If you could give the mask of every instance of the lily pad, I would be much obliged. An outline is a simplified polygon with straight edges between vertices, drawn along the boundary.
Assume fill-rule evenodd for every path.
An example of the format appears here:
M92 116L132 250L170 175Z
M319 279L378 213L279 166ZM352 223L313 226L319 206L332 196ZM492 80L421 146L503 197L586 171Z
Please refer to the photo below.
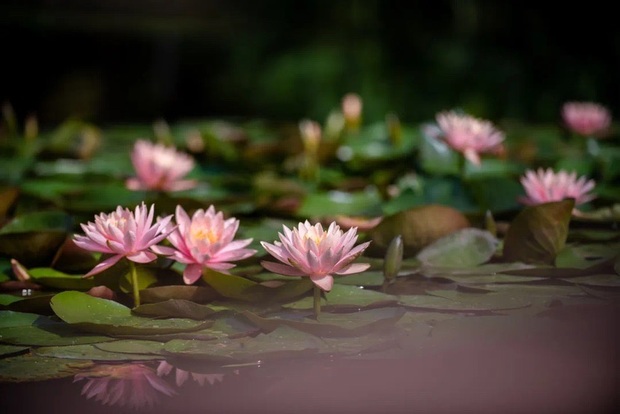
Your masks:
M460 268L467 267L472 267L486 262L495 254L499 241L490 232L474 228L466 228L454 232L437 240L425 248L417 254L417 259L425 265L437 265Z
M144 304L149 303L160 302L172 299L185 300L197 303L208 303L219 296L215 290L209 286L168 285L170 286L161 286L151 287L140 291L141 299Z
M102 343L94 344L95 347L102 350L115 353L128 354L153 355L162 355L163 351L164 343L158 341L144 340L132 340L128 339L126 340L118 340Z
M515 218L512 222L504 239L503 256L506 261L517 261L538 264L552 264L558 254L564 247L567 238L569 225L573 208L575 204L571 198L563 201L548 203L525 207Z
M3 359L0 365L0 381L15 382L20 382L41 381L69 377L74 375L82 369L93 366L93 361L63 360L65 359L44 357L30 354Z
M334 284L332 290L324 295L320 300L322 309L326 311L339 310L339 311L368 309L380 307L394 306L399 300L394 296L354 286L349 286ZM297 301L283 305L284 308L306 310L313 309L313 297L307 297Z
M90 344L84 344L80 345L56 346L39 347L33 352L39 356L56 358L99 361L120 361L143 360L152 360L161 359L161 356L150 355L134 354L111 352L103 350Z
M204 320L218 313L211 307L186 300L180 299L169 299L169 300L148 304L144 304L137 307L132 310L133 314L156 318L186 318L198 320Z
M45 267L28 269L28 273L35 282L49 288L63 290L81 290L86 291L95 286L94 280L89 278L83 278L82 275L72 275L47 267Z
M442 291L434 290L428 295L401 295L399 303L411 309L428 310L451 312L460 312L464 313L473 312L486 312L502 310L523 308L531 305L531 301L526 298L521 298L506 294L484 293L463 293L456 291Z
M261 334L252 338L229 339L220 341L216 343L187 340L174 340L166 343L164 350L171 355L182 357L189 357L226 364L245 362L253 362L273 358L277 359L284 358L309 356L316 354L323 345L321 339L313 335L285 326L281 326L267 334Z
M363 335L378 329L384 329L392 326L404 315L405 311L400 308L383 308L351 313L343 313L335 314L325 313L320 316L318 321L305 318L302 320L287 318L285 314L281 316L270 316L269 318L261 317L250 312L244 312L242 315L265 332L270 332L281 326L287 326L321 337L350 337Z
M207 327L211 323L177 318L157 320L131 315L131 309L119 303L109 300L93 297L85 293L74 291L66 291L57 294L52 298L51 305L57 316L73 327L90 332L111 335L149 335L192 331Z
M1 359L18 355L23 354L28 352L30 348L26 346L10 345L0 344L0 359Z

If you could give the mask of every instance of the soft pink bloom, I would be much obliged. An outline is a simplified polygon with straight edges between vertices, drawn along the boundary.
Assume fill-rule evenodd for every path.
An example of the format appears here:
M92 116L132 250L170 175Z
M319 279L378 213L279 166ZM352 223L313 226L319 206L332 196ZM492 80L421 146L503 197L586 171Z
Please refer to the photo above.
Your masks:
M233 240L239 226L239 221L234 218L224 219L222 212L217 212L212 205L207 210L197 209L190 218L184 209L179 205L176 209L176 218L177 228L167 237L175 249L159 246L156 252L172 256L175 260L181 263L187 264L183 274L185 284L192 284L200 278L204 267L219 271L225 271L235 266L230 262L247 258L253 255L257 251L244 248L251 243L253 239Z
M358 123L361 117L363 105L362 99L358 94L354 93L347 93L342 99L341 105L343 114L346 120L354 124Z
M268 270L277 273L292 276L309 276L313 283L325 291L331 291L334 282L333 274L343 275L361 272L369 268L370 264L355 264L351 263L368 247L370 241L353 247L357 239L357 227L350 228L345 234L335 222L331 223L326 232L319 222L313 226L307 221L292 230L283 225L283 234L279 233L279 240L273 244L261 242L265 250L282 263L261 261L262 266Z
M129 209L118 206L116 210L109 214L102 213L95 216L95 223L80 224L86 235L75 235L74 242L77 246L90 251L112 254L112 256L101 262L84 276L87 277L99 273L117 263L121 258L125 257L129 260L139 263L147 263L155 260L157 256L153 251L154 246L167 237L174 228L168 225L171 221L172 215L166 217L153 224L154 212L154 205L151 206L149 211L144 203L135 208L135 212L131 212Z
M182 178L190 172L194 166L194 159L189 155L178 151L173 147L166 146L162 144L156 144L146 140L138 140L134 146L131 155L132 162L137 176L127 180L126 184L129 189L134 190L178 191L193 188L197 183L193 180L183 180Z
M306 152L313 154L317 152L321 141L322 132L320 124L318 122L307 119L305 119L299 122L299 128L301 136L302 141Z
M532 205L556 201L560 201L567 198L574 198L576 205L583 204L595 198L595 196L589 193L595 186L595 182L583 176L578 178L575 172L560 171L556 173L550 168L544 170L541 168L536 171L528 170L520 180L528 196L520 200L525 204Z
M175 395L176 391L152 369L142 364L135 364L113 365L97 365L87 372L79 373L74 376L74 382L86 380L81 393L88 399L93 398L105 405L111 405L127 406L134 409L154 406L159 400L160 394L171 396Z
M207 382L212 385L216 382L222 382L224 375L220 373L210 374L204 374L196 373L176 368L166 361L161 361L157 369L157 375L161 377L169 375L174 369L175 373L175 381L177 386L180 387L190 378L202 386Z
M450 147L457 151L462 153L468 160L477 165L481 163L479 153L500 153L503 149L504 134L500 131L489 121L462 114L452 111L445 111L437 114L436 119L438 126L442 132L439 135Z
M608 109L599 104L591 102L566 102L562 108L562 116L565 123L573 132L586 136L592 136L607 130L611 124L611 115Z

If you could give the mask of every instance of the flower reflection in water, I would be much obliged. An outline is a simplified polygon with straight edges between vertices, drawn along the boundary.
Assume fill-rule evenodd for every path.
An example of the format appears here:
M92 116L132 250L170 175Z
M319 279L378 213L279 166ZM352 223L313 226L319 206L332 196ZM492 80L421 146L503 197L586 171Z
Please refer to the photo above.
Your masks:
M220 373L210 374L203 374L191 372L175 367L166 361L161 361L157 369L157 375L161 377L169 375L175 369L175 376L176 386L181 387L190 377L202 387L207 382L212 385L216 382L220 382L223 380L224 374Z
M83 380L87 381L82 388L82 394L88 399L93 398L105 405L114 406L112 405L127 406L135 409L147 407L152 407L158 402L161 395L172 396L176 394L174 388L158 375L155 370L143 364L136 363L122 365L110 364L98 365L86 372L79 373L74 376L74 382Z

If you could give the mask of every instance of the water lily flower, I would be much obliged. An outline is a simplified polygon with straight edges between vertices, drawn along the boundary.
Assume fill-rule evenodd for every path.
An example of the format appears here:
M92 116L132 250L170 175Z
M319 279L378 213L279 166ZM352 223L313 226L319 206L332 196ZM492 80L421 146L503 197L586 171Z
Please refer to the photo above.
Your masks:
M336 223L332 222L326 232L320 223L313 225L306 221L291 230L283 225L283 233L279 233L279 240L273 243L261 242L265 250L282 263L264 261L260 263L268 270L280 274L292 276L308 276L315 285L324 291L331 291L334 282L333 275L344 275L362 272L369 268L369 264L352 263L368 246L371 242L366 242L354 247L357 237L357 228L352 227L345 234Z
M225 271L235 266L230 262L245 259L255 254L256 250L245 248L251 243L253 239L233 240L239 226L239 221L234 218L224 219L223 213L216 211L212 204L207 210L197 209L190 218L182 206L178 205L175 212L177 227L167 238L175 248L170 248L163 246L157 247L157 252L171 256L175 260L186 265L183 274L185 284L194 284L201 276L204 267L219 271Z
M121 258L126 257L129 261L139 263L148 263L158 258L153 250L155 245L165 239L174 228L169 225L172 215L166 217L153 224L154 212L154 204L147 210L147 206L143 203L136 207L134 212L120 206L114 211L108 214L102 213L95 216L95 221L80 225L86 235L75 235L73 240L76 245L86 250L113 255L98 264L83 277L88 277L101 272L117 263Z
M575 199L575 205L585 204L596 197L589 192L595 188L595 180L589 180L584 176L578 177L574 171L570 173L562 170L556 173L550 168L544 170L541 168L536 171L530 170L526 171L525 175L521 177L520 181L526 191L527 197L521 198L521 202L528 205L532 205L556 201L560 201L567 198L571 198Z
M609 110L605 107L597 103L591 102L566 102L562 108L562 117L567 127L572 131L578 134L592 137L603 132L609 128L612 118Z
M74 382L86 380L81 392L87 399L93 398L105 405L127 406L134 409L152 407L158 402L161 394L168 396L176 395L175 389L163 379L159 377L153 369L143 364L127 364L121 365L99 364L87 372L78 373L74 377Z
M202 386L207 382L212 385L216 382L222 382L224 375L220 373L210 374L204 374L196 373L177 368L166 361L161 361L157 369L157 375L161 377L169 375L174 369L175 375L175 381L177 386L180 387L190 378Z
M134 145L131 155L131 158L137 177L129 178L126 182L127 189L136 190L177 191L191 189L197 184L195 180L182 180L194 167L194 160L190 155L177 151L175 148L158 143L157 144L146 140L138 140Z
M439 137L445 141L451 148L463 154L465 158L477 166L481 164L480 153L501 153L503 149L504 134L500 131L489 121L453 111L444 111L436 115L437 124L440 130Z
M341 107L343 115L348 126L354 129L358 127L361 121L362 110L363 108L363 103L361 98L358 94L354 93L348 93L343 96L341 103Z

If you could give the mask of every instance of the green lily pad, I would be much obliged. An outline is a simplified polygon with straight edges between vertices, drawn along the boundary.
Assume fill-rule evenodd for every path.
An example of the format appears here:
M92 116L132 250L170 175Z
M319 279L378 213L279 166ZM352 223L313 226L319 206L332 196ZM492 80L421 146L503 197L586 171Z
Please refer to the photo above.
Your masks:
M95 344L93 345L97 348L107 352L125 354L156 355L162 355L164 344L163 342L147 340L137 340L125 339L123 340L118 340Z
M57 294L52 298L51 305L57 316L73 327L90 332L111 335L141 335L149 335L192 331L207 327L210 323L185 319L176 318L157 320L131 315L131 309L114 301L93 297L85 293L74 291L66 291Z
M1 359L18 355L23 354L28 352L30 348L26 346L0 344L0 359Z
M291 278L291 282L284 282L275 287L269 287L246 278L234 275L222 273L207 269L203 274L204 280L222 296L227 298L250 302L261 302L265 301L274 302L283 302L291 300L311 290L313 285L309 278Z
M24 214L16 217L0 229L0 254L17 260L26 267L45 265L49 264L58 250L65 240L72 225L71 217L66 213L58 211L44 211Z
M597 287L620 288L620 276L616 274L599 274L595 275L591 275L571 278L565 280L571 283L588 287Z
M63 360L65 359L44 357L30 354L3 359L0 365L0 381L15 382L24 382L39 381L71 377L82 369L93 366L93 361Z
M430 310L450 312L484 312L523 308L531 305L531 301L526 298L515 297L511 295L498 293L463 293L456 291L449 290L443 291L435 290L426 295L402 295L399 299L400 304L411 309Z
M352 193L340 191L333 191L326 193L312 193L307 195L304 199L302 204L296 214L301 217L322 217L328 215L342 214L343 215L368 215L372 216L381 214L381 197L377 190L370 190L366 191Z
M342 311L354 309L355 310L368 309L380 307L393 306L399 301L395 296L389 295L383 293L365 289L355 286L349 286L334 284L332 290L326 293L320 300L322 309L326 311L337 310ZM297 301L283 305L284 308L304 310L313 309L313 297L307 297Z
M402 237L404 257L415 255L422 249L437 240L456 231L470 226L468 219L459 211L453 208L441 205L428 205L400 212L394 215L386 217L374 228L368 232L369 236L373 241L367 251L383 256L392 240L399 235Z
M217 314L211 307L186 300L178 299L169 299L169 300L153 303L140 305L131 311L135 314L149 317L160 318L186 318L198 320L204 320Z
M284 314L280 316L261 317L250 312L244 312L242 315L265 332L270 332L281 326L287 326L321 337L343 337L360 336L378 329L383 329L394 325L406 312L400 308L382 308L350 313L342 313L336 314L324 313L320 316L318 321L305 318L303 320L289 318Z
M9 294L0 294L0 309L10 310L20 312L27 312L45 314L51 314L50 301L54 294L55 293L50 293L33 291L31 295L25 296L21 296Z
M49 288L64 290L81 290L85 291L90 289L95 286L94 280L90 278L83 278L82 275L72 275L47 267L43 267L41 268L34 268L28 269L28 273L35 282Z
M169 354L179 357L188 357L225 364L248 362L253 362L273 358L275 359L315 355L322 346L322 340L316 336L285 326L281 326L269 333L247 338L221 340L216 343L187 340L173 340L165 344L164 350Z
M620 251L620 243L609 242L604 244L600 243L577 244L573 242L560 251L555 260L555 267L582 268L587 268L592 266L597 263L603 262L618 255Z
M425 265L437 265L460 268L467 267L472 267L486 262L495 254L499 241L490 232L474 228L466 228L454 232L437 240L425 248L417 254L417 259Z
M49 357L67 359L87 360L98 361L120 361L143 360L152 360L161 359L161 356L122 353L112 352L103 350L91 344L82 344L80 345L52 346L40 347L34 350L34 354L44 357Z
M379 287L383 285L385 279L382 271L366 271L361 273L349 275L342 277L338 277L335 279L335 283L343 285L359 286L368 287Z
M571 198L563 201L548 203L525 207L515 218L512 222L504 239L503 256L506 261L518 261L537 264L552 264L559 252L563 249L568 233L568 228L575 203Z
M151 287L140 291L141 299L143 303L152 303L165 301L171 299L185 300L197 303L207 303L213 300L219 296L215 290L209 286L168 285L170 286L161 286Z

